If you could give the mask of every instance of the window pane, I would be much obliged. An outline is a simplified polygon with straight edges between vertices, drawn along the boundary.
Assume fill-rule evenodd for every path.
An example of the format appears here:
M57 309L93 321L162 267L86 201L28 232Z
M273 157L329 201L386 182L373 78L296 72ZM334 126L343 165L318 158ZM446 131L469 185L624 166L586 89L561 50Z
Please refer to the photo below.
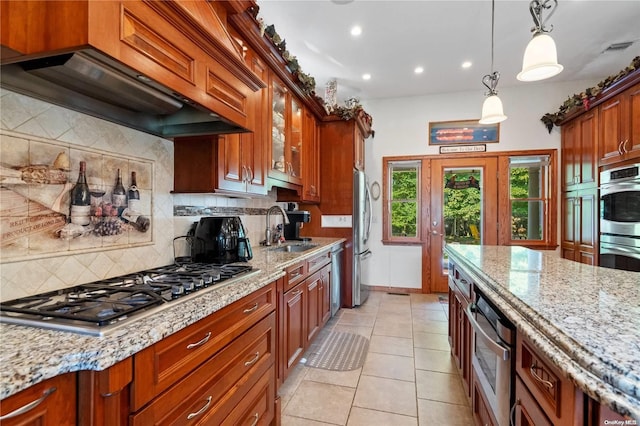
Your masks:
M543 195L542 187L544 172L544 168L539 166L537 167L511 167L510 172L510 193L512 199L523 198L541 198Z
M392 189L391 198L394 200L402 199L409 200L417 200L417 193L418 183L417 178L418 172L416 167L404 168L398 168L398 166L394 166L391 175L392 183L391 181Z
M417 202L391 202L391 237L417 237L417 209L418 205Z
M541 201L513 201L511 210L512 222L512 239L542 240L544 236L544 226L545 202Z

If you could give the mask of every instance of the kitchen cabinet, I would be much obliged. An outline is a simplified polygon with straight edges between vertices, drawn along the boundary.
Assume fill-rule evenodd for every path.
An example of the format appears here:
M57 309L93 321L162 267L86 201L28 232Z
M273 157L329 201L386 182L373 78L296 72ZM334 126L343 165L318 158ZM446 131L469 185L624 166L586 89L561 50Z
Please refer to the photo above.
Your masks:
M296 185L302 185L302 164L303 142L302 134L303 112L302 104L294 98L283 82L272 74L270 85L271 93L271 147L270 151L271 165L268 173L269 177L284 182Z
M554 426L548 419L536 401L531 395L519 377L516 377L516 383L515 396L516 400L513 414L514 426Z
M561 202L562 225L561 252L563 258L591 265L598 266L598 247L599 203L598 188L586 189L562 193Z
M637 84L603 103L599 107L601 119L600 131L600 165L609 165L636 158L640 158L640 84Z
M516 406L518 397L521 403L520 412L517 417L522 419L521 423L515 424L550 425L576 425L583 424L582 405L584 398L583 393L576 389L569 379L565 378L553 365L551 361L534 348L534 346L518 332L516 351L516 373L519 380L516 384ZM518 393L518 383L521 387ZM528 419L529 417L533 422L532 424Z
M562 126L562 165L561 169L562 179L562 190L565 191L598 186L598 148L599 114L596 108L579 116L575 119Z
M471 390L471 400L472 412L476 425L483 426L499 426L494 416L489 404L486 399L481 388L477 374L473 371L472 375Z
M472 295L472 282L460 269L456 264L449 263L449 341L451 348L451 352L462 379L464 389L468 399L471 395L471 372L472 368L471 364L472 350L472 332L471 325L465 312L470 302Z
M46 426L73 425L77 423L76 418L76 373L67 373L38 383L3 400L0 409L0 416L2 416L2 424L7 426L20 425L39 425Z
M303 141L304 146L303 157L303 184L301 202L316 203L320 201L320 146L319 127L316 118L307 108L304 109L303 130Z

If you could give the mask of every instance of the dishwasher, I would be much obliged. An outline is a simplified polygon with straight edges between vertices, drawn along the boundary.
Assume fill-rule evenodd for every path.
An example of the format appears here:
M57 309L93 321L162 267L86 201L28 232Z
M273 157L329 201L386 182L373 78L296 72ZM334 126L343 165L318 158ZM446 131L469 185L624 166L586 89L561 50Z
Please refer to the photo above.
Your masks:
M332 260L331 273L332 278L331 287L331 316L332 318L341 307L342 267L342 254L344 250L343 244L333 246L331 253L331 262Z

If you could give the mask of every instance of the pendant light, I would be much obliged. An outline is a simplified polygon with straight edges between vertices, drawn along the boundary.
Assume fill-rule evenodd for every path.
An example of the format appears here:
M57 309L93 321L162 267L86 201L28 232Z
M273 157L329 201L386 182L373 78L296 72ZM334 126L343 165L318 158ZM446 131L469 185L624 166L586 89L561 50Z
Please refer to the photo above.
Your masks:
M563 70L563 66L558 63L556 46L554 41L547 33L553 30L552 24L548 30L545 26L546 21L553 15L557 6L557 0L530 1L529 9L534 21L534 26L531 30L533 33L533 37L528 44L524 54L522 71L517 75L517 79L521 81L537 81L552 77L558 74ZM542 19L542 12L551 9L546 19Z
M492 12L491 35L491 74L485 75L482 80L482 84L490 90L484 94L487 96L483 104L482 111L482 116L478 123L485 124L492 124L501 122L507 119L507 115L504 115L502 102L497 95L496 87L498 83L500 75L498 71L494 71L494 31L495 9L495 0L492 0Z

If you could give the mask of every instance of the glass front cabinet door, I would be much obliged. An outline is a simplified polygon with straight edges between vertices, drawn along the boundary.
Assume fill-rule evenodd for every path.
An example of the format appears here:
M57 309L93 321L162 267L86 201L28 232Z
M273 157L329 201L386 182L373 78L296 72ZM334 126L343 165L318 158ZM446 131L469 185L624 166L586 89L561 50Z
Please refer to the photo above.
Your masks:
M272 98L272 132L270 177L286 182L301 185L302 181L301 159L302 151L302 124L303 108L291 95L287 88L278 80L274 77L271 82Z

